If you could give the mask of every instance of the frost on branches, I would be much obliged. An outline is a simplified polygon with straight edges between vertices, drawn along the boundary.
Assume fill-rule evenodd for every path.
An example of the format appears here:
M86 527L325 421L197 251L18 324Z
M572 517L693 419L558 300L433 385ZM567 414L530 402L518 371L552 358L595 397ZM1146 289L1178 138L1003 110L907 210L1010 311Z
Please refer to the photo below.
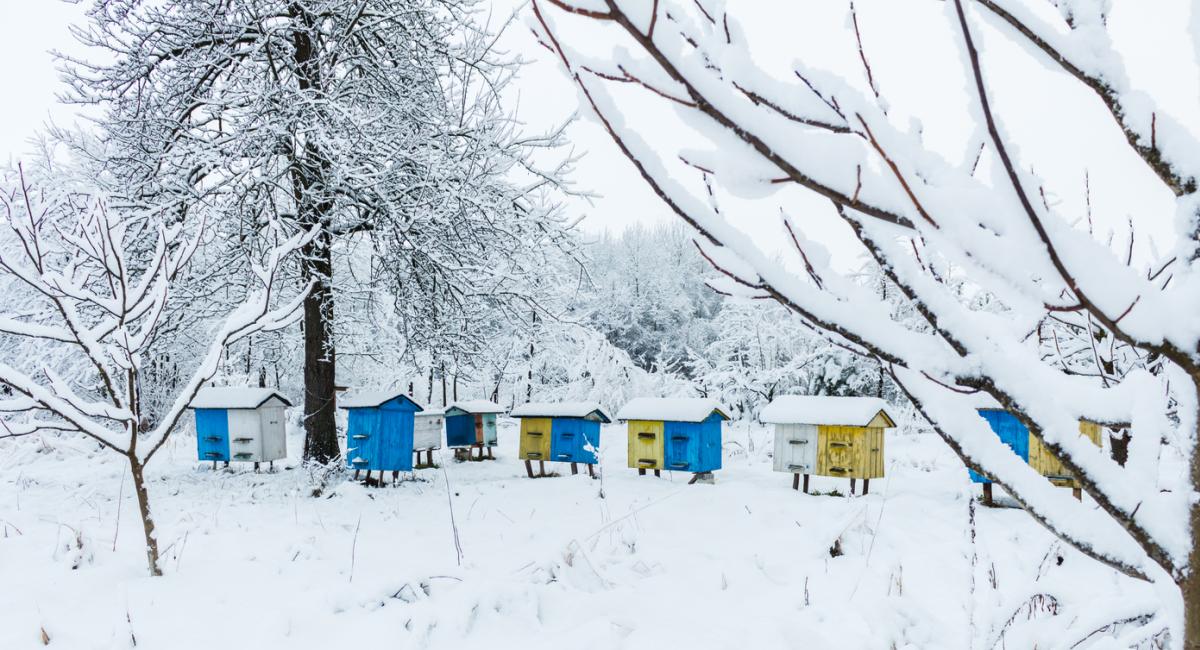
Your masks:
M864 9L851 4L846 23L855 75L838 75L790 52L800 46L789 31L810 7L787 20L767 8L708 0L533 0L531 24L545 47L552 51L614 142L666 205L700 232L702 252L725 276L722 289L753 297L771 297L857 351L875 358L966 465L995 479L1041 523L1072 546L1125 575L1159 585L1167 607L1144 615L1147 636L1169 627L1176 645L1200 648L1200 551L1195 530L1200 523L1197 392L1200 388L1199 276L1200 143L1163 109L1161 99L1134 89L1108 30L1108 2L1081 0L1042 6L1016 0L952 0L927 17L958 56L941 62L966 81L963 111L974 126L962 153L950 156L925 142L921 123L939 120L938 114L898 118L889 109L887 83L873 70L871 42L860 27ZM1087 229L1083 217L1049 199L1042 170L1051 163L1027 158L1034 143L1018 141L1000 109L1044 100L1037 95L1003 96L996 78L1020 58L1054 70L1056 83L1075 92L1052 110L1073 114L1102 109L1116 128L1094 134L1113 154L1127 157L1158 186L1149 192L1174 199L1173 249L1140 262ZM887 300L826 262L829 258L804 219L779 219L777 231L791 243L794 258L784 263L758 248L721 204L730 196L765 203L759 213L779 214L774 195L803 189L824 198L911 306L918 319L895 321ZM973 409L984 397L1015 413L1079 480L1095 506L1076 503L1007 450ZM667 105L698 135L685 146L664 146L634 124L642 106ZM1129 431L1128 459L1120 465L1077 433L1081 417ZM1047 325L1065 328L1085 343L1047 353ZM910 82L931 71L914 68L892 84ZM1197 36L1194 20L1184 34L1190 52ZM1093 370L1079 370L1088 355Z
M148 566L152 575L160 575L158 548L143 471L147 463L162 449L194 395L216 372L228 345L252 335L289 326L298 318L305 291L280 296L279 272L288 257L311 241L314 231L286 234L273 221L262 235L275 242L251 265L255 281L247 294L217 320L196 321L193 302L179 297L172 289L193 271L193 260L205 234L203 222L190 227L166 223L155 213L110 208L100 196L38 191L20 173L0 178L0 286L6 297L0 320L0 439L50 431L78 433L127 458L144 528ZM156 411L142 397L151 367L181 323L208 344L166 404Z

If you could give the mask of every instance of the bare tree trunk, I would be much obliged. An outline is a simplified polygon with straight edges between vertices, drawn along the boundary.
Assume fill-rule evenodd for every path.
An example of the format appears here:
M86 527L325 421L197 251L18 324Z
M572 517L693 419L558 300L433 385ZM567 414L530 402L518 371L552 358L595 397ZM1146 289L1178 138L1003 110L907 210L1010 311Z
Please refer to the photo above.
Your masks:
M133 451L127 457L129 461L133 484L138 503L140 516L142 521L146 545L146 551L149 570L152 576L161 576L162 572L159 566L159 551L155 533L155 526L150 510L147 490L145 484L142 464Z
M322 230L301 252L301 279L314 284L303 304L305 405L304 417L305 433L304 459L326 464L339 455L335 415L335 353L332 327L334 311L334 299L332 283L332 235L325 226L332 206L324 193L323 180L327 172L328 160L312 141L308 141L294 154L293 189L299 221L304 227L321 226ZM293 55L297 68L297 82L301 90L321 92L321 73L309 30L299 29L293 33ZM302 5L294 2L288 7L291 16L311 28L313 18Z
M304 301L304 365L305 403L304 410L305 438L304 459L326 464L339 455L335 415L335 354L332 327L334 299L330 280L332 261L328 234L322 233L302 252L303 258L302 271L305 281L315 281L313 288Z

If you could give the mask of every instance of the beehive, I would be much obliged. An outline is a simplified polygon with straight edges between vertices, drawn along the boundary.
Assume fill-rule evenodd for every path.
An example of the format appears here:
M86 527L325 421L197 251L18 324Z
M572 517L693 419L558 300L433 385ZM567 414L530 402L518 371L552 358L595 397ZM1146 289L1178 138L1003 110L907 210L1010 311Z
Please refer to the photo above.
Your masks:
M446 443L450 448L465 449L479 449L481 460L485 449L489 458L492 458L492 449L497 443L497 415L504 412L504 408L497 404L484 400L454 402L445 409Z
M1023 422L1012 413L998 408L982 408L977 411L988 423L990 428L1020 457L1034 469L1047 478L1056 486L1073 488L1076 498L1081 498L1080 484L1063 466L1061 462L1042 442L1032 435ZM1102 429L1099 424L1086 420L1079 420L1079 433L1090 440L1098 447L1102 447ZM983 484L985 501L991 502L990 480L972 470L968 473L972 481Z
M587 402L565 402L561 403L527 403L514 408L510 415L521 420L521 436L519 446L519 457L525 461L527 472L532 478L533 474L531 462L538 461L541 468L545 461L566 462L571 464L573 474L579 462L590 466L597 462L596 451L600 441L600 425L611 421L599 404Z
M798 488L802 476L807 493L808 476L812 474L851 479L851 492L855 490L854 481L863 479L863 493L869 492L869 479L883 477L885 473L885 449L884 430L895 426L894 419L887 413L885 401L877 398L861 397L778 396L759 414L762 422L775 425L773 470L794 474L793 487Z
M705 398L637 398L626 404L616 416L627 423L628 445L628 466L644 474L646 470L653 470L657 474L663 469L706 475L722 467L722 422L728 419L725 408L714 400Z
M198 458L203 461L223 462L238 461L258 463L286 458L285 410L292 405L286 398L273 389L250 387L206 387L199 391L188 406L195 414Z
M356 390L343 397L338 406L348 412L346 435L346 453L347 465L356 470L400 472L413 470L413 450L414 414L424 409L402 392L379 390Z

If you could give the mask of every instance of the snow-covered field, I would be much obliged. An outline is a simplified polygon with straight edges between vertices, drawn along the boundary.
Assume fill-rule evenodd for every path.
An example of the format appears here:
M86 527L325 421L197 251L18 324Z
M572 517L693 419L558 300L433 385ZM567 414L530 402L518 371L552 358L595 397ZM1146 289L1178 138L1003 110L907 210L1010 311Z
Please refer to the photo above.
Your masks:
M791 476L770 471L770 430L734 425L726 427L725 464L713 485L686 485L687 475L640 476L625 467L624 429L614 425L604 429L602 481L555 466L561 477L529 480L516 459L516 425L502 421L497 462L445 463L393 488L368 488L339 475L314 499L315 478L293 467L256 475L247 468L215 471L194 461L194 436L179 435L151 467L149 480L164 558L164 578L147 578L135 501L119 457L76 438L19 439L0 444L0 649L43 648L43 629L51 648L431 648L435 649L642 648L1066 648L1120 616L1156 610L1152 591L1062 546L1019 509L976 507L973 544L970 499L975 494L958 459L933 435L889 431L887 479L872 482L870 496L805 495L791 490ZM814 491L846 491L846 481L813 477ZM1078 647L1120 647L1103 631ZM451 511L463 553L458 561ZM292 467L301 443L294 430Z

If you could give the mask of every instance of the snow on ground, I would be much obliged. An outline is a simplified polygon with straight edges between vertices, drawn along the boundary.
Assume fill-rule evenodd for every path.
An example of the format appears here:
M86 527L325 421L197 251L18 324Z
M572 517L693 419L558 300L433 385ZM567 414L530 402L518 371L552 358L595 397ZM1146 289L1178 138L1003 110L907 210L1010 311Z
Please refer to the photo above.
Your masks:
M289 467L272 474L219 470L194 462L194 436L179 435L151 466L150 482L166 576L147 578L137 510L120 457L73 438L20 439L0 445L0 649L42 648L42 629L54 648L283 648L357 647L454 649L629 648L1065 648L1113 619L1155 609L1151 591L1063 547L1020 510L976 508L976 544L971 544L970 497L978 492L953 454L933 435L888 431L888 478L872 482L870 496L803 495L790 489L790 476L770 471L770 430L727 424L725 462L714 485L687 485L684 474L640 477L625 465L625 436L620 424L603 427L603 481L570 475L567 465L553 465L562 477L529 480L516 456L517 424L504 420L496 462L448 462L394 488L368 488L337 475L320 497L311 496L316 480L295 464L301 440L293 427ZM813 490L846 492L847 481L813 477ZM449 504L464 557L457 561ZM1080 647L1109 647L1099 634Z

